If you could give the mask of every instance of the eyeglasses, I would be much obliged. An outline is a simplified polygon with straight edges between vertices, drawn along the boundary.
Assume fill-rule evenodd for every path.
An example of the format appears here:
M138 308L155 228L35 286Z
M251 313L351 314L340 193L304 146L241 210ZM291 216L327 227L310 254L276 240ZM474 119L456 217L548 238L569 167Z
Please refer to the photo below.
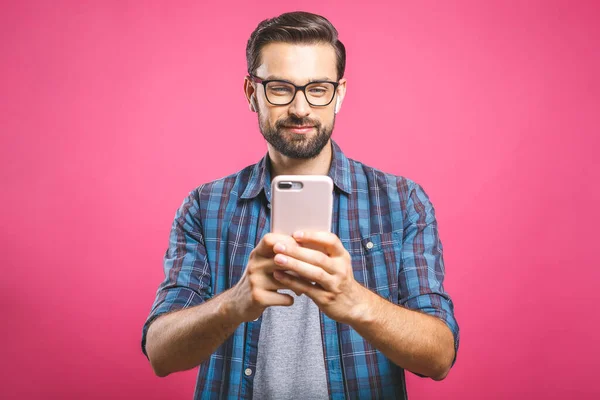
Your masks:
M265 96L268 102L273 105L282 106L292 103L298 91L303 92L308 103L312 106L316 106L320 107L329 105L332 101L335 95L339 82L323 81L314 81L302 86L297 86L290 82L282 80L264 80L255 76L249 75L252 81L263 85Z

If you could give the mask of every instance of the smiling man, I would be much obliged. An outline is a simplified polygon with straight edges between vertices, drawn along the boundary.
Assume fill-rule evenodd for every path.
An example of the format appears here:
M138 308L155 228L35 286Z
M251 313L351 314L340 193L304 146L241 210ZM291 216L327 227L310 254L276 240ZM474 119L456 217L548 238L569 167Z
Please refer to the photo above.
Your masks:
M260 130L268 145L268 152L260 162L225 178L202 185L190 193L176 214L164 262L165 276L143 330L142 348L159 376L200 366L195 394L196 399L244 398L281 399L406 398L404 370L439 380L446 377L455 359L459 340L459 329L453 314L453 305L443 286L444 264L433 206L420 186L404 177L387 174L346 157L331 137L346 92L345 49L329 20L311 13L294 12L261 22L251 36L247 46L248 75L243 83L250 110L257 113ZM335 185L332 232L297 232L292 236L270 234L271 179L282 174L330 175ZM294 277L283 271L295 271Z

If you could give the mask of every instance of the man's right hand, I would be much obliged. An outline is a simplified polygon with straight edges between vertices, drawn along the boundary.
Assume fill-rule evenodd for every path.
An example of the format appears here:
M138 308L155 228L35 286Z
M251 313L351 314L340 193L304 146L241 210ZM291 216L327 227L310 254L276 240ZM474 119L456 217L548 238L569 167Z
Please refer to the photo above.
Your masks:
M274 244L293 245L294 239L290 236L269 233L263 237L255 249L251 252L247 266L239 282L232 288L199 305L159 316L150 326L147 335L146 347L153 369L158 376L165 376L173 372L190 369L205 361L235 330L241 323L256 320L268 306L291 306L295 300L289 295L276 292L285 287L273 278L273 270L282 268L274 263Z
M274 263L274 253L273 248L276 243L293 244L294 240L291 236L279 234L268 233L261 239L256 248L252 250L245 270L239 282L231 289L233 302L230 312L234 313L244 322L249 322L259 318L265 309L270 306L291 306L294 302L293 297L286 294L278 293L277 290L286 288L273 277L273 270L282 268Z

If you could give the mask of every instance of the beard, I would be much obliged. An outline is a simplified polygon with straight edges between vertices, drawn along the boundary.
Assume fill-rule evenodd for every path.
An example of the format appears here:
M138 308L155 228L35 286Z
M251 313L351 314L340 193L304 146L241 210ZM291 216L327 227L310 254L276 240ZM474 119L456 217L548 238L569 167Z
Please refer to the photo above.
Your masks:
M265 119L264 123L260 112L258 113L259 127L261 132L266 141L278 152L287 157L295 159L312 159L319 155L322 150L329 141L335 124L335 114L331 126L324 126L319 122L306 117L300 118L293 116L277 121L273 127ZM304 134L299 134L285 131L283 127L298 126L303 126L309 125L314 127L317 133L311 136Z

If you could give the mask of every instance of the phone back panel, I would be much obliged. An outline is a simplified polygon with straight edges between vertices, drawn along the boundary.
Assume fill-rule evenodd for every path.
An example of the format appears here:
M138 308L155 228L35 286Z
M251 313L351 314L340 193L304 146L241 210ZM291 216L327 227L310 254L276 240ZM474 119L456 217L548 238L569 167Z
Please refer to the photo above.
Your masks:
M333 203L333 182L330 177L322 175L282 175L276 177L272 183L272 203L271 232L291 235L296 231L331 231ZM302 188L281 188L279 183L284 184L288 183L301 184Z

